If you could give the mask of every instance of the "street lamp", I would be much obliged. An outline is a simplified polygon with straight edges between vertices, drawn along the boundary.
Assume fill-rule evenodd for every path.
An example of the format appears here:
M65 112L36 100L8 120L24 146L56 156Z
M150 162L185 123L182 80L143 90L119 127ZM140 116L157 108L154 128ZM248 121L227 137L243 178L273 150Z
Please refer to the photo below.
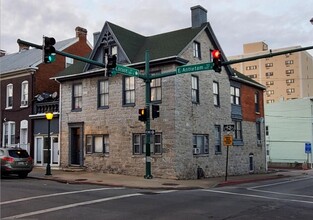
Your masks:
M53 118L53 116L54 116L52 112L48 112L45 114L47 121L48 119L48 159L46 169L46 175L51 175L51 165L50 167L51 159L51 147L50 130L50 122Z

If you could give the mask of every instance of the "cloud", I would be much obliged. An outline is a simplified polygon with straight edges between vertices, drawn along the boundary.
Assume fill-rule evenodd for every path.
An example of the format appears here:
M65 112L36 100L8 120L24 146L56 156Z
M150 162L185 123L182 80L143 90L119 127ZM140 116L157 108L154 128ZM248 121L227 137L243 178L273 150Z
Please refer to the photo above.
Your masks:
M16 42L18 38L35 43L41 44L43 35L52 36L57 40L63 40L75 36L75 27L80 26L88 29L88 40L93 43L93 33L101 30L106 20L146 36L148 36L191 26L190 7L197 5L201 5L208 10L208 19L226 55L234 55L242 53L242 44L257 41L265 41L272 49L297 45L306 46L313 45L313 27L309 22L313 15L312 10L313 0L308 0L300 2L296 0L264 0L260 1L242 0L221 0L215 3L205 0L174 0L170 1L164 0L153 1L141 0L74 0L52 0L48 1L28 0L2 0L0 9L1 17L1 35L0 48L12 53L19 49Z

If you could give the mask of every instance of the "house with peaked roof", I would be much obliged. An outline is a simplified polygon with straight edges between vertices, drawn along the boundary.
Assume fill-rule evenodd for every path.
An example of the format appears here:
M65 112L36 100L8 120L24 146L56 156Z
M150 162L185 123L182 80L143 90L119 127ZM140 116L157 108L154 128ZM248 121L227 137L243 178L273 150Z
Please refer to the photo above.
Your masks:
M233 175L254 172L264 172L266 167L264 143L263 102L263 86L225 66L219 74L212 70L175 75L151 80L150 103L159 105L161 116L151 121L151 127L155 132L151 139L151 157L152 175L156 177L182 179L198 178L197 171L202 170L206 177L225 175L226 149L223 145L223 138L227 133L223 131L224 125L234 124L234 131L229 133L234 137L233 145L229 150L229 174ZM146 139L144 123L138 120L138 110L145 107L145 82L139 78L121 74L106 76L105 69L89 64L77 63L57 75L54 79L60 83L61 106L60 111L60 133L61 167L81 166L88 170L141 176L145 175L145 143ZM101 31L94 34L94 48L89 58L96 61L105 63L105 54L116 55L118 64L138 69L142 75L145 71L146 51L149 51L149 71L151 75L175 71L178 66L212 62L211 50L216 49L222 50L207 19L207 10L200 6L191 7L192 27L152 36L144 36L106 21ZM227 60L223 54L223 60Z
M56 61L50 64L43 63L42 58L42 51L38 49L29 49L28 46L20 44L20 48L19 52L5 55L0 57L1 106L1 124L0 129L1 147L7 147L18 146L28 150L30 154L34 159L35 165L42 166L47 162L48 153L48 134L47 121L45 118L45 113L51 110L54 114L54 118L51 122L51 142L52 156L51 161L55 166L59 166L59 97L59 83L49 79L76 62L74 60L57 55ZM75 32L76 36L72 38L57 42L55 45L56 50L83 56L91 52L92 47L86 39L87 30L80 27L76 27Z

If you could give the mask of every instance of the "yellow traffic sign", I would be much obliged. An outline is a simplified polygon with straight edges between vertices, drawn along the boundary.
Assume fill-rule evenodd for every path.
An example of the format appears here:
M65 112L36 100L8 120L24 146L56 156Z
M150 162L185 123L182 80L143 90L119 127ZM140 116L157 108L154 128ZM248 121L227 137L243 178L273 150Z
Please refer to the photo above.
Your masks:
M226 146L232 146L233 144L233 136L231 135L224 135L223 140L223 145Z

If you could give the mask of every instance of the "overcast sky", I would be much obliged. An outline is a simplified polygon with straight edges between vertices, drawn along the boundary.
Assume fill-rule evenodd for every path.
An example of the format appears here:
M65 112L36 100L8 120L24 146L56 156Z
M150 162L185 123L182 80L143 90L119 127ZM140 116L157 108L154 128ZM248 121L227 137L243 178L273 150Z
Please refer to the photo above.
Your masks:
M260 41L266 42L271 49L275 49L299 45L303 47L313 45L313 25L309 22L313 15L313 0L193 0L47 0L1 0L1 6L1 33L0 48L8 53L18 52L18 47L16 42L18 38L37 44L42 44L42 35L53 37L58 41L75 37L75 27L80 26L88 29L88 39L93 45L93 33L101 30L106 20L146 36L167 32L191 26L191 16L190 7L200 5L207 9L207 17L220 44L227 56L242 54L242 44ZM309 51L313 56L313 51Z

